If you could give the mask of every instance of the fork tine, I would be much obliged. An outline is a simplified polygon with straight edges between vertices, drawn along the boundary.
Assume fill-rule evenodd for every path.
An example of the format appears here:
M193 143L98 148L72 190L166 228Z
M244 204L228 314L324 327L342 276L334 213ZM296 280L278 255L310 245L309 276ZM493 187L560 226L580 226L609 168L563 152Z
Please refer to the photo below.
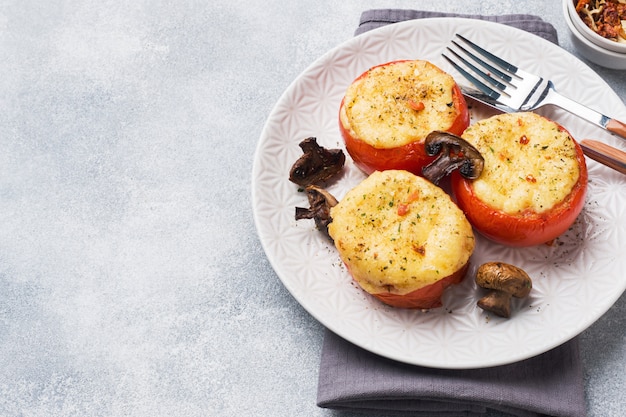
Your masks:
M444 54L441 55L458 71L477 88L485 94L491 98L496 100L500 98L501 94L488 86L479 80ZM473 66L460 57L453 50L452 53L464 62L468 66ZM481 75L482 73L479 71Z
M448 47L448 51L454 55L457 59L488 83L497 89L501 91L505 90L507 86L506 84L502 83L495 79L488 73L486 73L460 55L455 51ZM449 62L453 62L449 58L442 54ZM466 51L464 51L475 59L478 59ZM490 67L488 64L484 64L485 66Z
M504 81L508 84L512 83L513 78L512 76L491 65L466 49L453 40L452 43L454 45L468 57L487 71L487 73L479 69L455 52L449 47L447 49L454 53L462 61L469 66L483 78L496 87L502 89L506 88L506 85L498 82L492 75L496 75L500 79Z
M503 104L518 109L526 102L541 80L536 76L525 72L481 47L457 33L456 37L464 44L462 45L455 40L451 40L452 46L446 49L452 54L457 63L444 54L441 55L469 81L478 89L491 98L499 101Z
M462 56L453 49L449 47L446 48L454 57L457 61L452 60L445 53L441 55L469 81L477 88L492 99L508 101L511 97L507 90L511 88L516 88L512 81L513 77L492 66L463 47L453 40L452 44L464 54L468 59ZM478 76L487 83L479 80L474 74ZM459 62L467 67L464 68L456 62ZM497 80L497 77L505 82L504 83ZM477 67L474 63L478 65L483 68ZM467 70L468 67L473 73Z
M455 35L462 40L474 50L485 57L511 73L515 74L520 69L512 64L493 54L488 51L477 45L460 34Z

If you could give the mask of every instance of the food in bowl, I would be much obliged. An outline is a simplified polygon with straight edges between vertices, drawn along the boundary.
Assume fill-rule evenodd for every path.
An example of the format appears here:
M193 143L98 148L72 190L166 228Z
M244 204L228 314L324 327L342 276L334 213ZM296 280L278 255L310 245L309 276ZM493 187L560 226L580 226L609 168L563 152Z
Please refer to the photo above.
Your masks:
M366 173L391 169L407 170L420 176L423 167L434 159L424 152L424 138L434 130L448 131L455 134L461 134L469 124L470 119L467 105L455 80L448 74L430 62L421 60L404 60L390 62L373 67L358 77L348 88L340 106L339 115L340 130L345 142L346 149L358 167Z
M529 246L551 242L566 231L574 222L584 206L588 176L584 155L581 148L565 128L555 122L537 114L528 112L499 114L475 123L465 130L462 137L480 152L484 160L483 171L478 179L468 180L455 173L452 178L452 187L457 203L477 231L492 240L510 246Z
M441 297L447 286L463 281L475 246L475 239L472 228L465 216L444 190L421 177L404 170L376 171L348 192L330 211L332 221L327 228L341 258L354 280L367 292L386 304L401 308L428 309L442 306Z
M603 67L620 70L626 69L626 43L615 42L602 37L586 26L576 13L574 0L563 0L563 15L567 26L570 32L572 41L576 49L583 57L592 62Z
M620 1L606 0L573 0L576 4L575 9L578 15L587 26L596 33L604 38L617 42L626 43L626 4Z

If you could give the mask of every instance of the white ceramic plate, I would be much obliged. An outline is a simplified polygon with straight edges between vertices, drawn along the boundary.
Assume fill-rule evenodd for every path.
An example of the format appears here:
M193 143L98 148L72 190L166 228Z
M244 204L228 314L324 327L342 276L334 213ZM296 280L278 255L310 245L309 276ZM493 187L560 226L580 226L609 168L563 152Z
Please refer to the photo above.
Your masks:
M269 117L258 144L253 169L253 202L256 227L266 254L278 276L297 301L313 316L332 331L364 349L395 360L417 365L440 368L480 368L510 363L540 354L578 335L608 310L626 288L626 259L622 248L626 238L626 177L592 161L588 161L590 181L586 206L573 227L561 237L555 245L516 249L494 244L480 237L472 260L473 268L487 261L504 261L523 267L534 280L534 287L528 299L514 301L512 318L506 320L485 313L475 305L482 293L469 274L463 283L447 290L443 299L444 307L426 312L389 308L365 293L351 280L332 245L316 230L312 221L294 219L295 206L308 207L306 196L287 179L290 167L302 153L297 144L307 136L316 136L320 145L331 148L343 147L337 120L339 103L348 85L360 74L371 66L397 59L427 59L462 80L440 56L454 34L458 32L528 70L552 79L560 91L581 102L589 104L616 118L626 119L626 109L619 98L600 77L581 61L551 43L516 29L492 23L463 19L443 18L411 21L388 26L358 36L330 51L311 65L284 92ZM620 148L624 145L598 128L558 109L546 108L541 113L560 122L577 138L598 138ZM338 199L365 177L348 159L343 176L328 189ZM473 120L485 117L487 110L474 105L471 109Z

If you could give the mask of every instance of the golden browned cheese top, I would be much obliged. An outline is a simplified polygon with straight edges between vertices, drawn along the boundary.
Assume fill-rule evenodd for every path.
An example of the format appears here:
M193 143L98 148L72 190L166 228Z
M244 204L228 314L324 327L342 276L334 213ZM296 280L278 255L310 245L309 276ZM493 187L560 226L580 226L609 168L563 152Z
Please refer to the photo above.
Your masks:
M354 279L367 291L373 294L387 292L405 294L440 280L458 271L467 263L474 249L475 241L472 228L463 213L443 190L423 178L400 169L373 173L349 192L331 210L332 221L329 227L329 233L333 239L341 258L348 267Z
M393 148L421 139L434 130L445 130L455 121L459 113L454 106L452 89L456 84L452 77L428 61L414 60L394 63L376 67L370 70L367 75L354 82L347 90L340 116L343 125L356 137L377 148Z
M552 121L533 113L512 113L493 116L475 123L466 129L462 136L477 148L485 160L484 169L480 177L472 185L476 195L490 206L510 214L517 214L529 210L539 213L547 211L562 201L570 194L580 175L580 169L574 141L565 130Z

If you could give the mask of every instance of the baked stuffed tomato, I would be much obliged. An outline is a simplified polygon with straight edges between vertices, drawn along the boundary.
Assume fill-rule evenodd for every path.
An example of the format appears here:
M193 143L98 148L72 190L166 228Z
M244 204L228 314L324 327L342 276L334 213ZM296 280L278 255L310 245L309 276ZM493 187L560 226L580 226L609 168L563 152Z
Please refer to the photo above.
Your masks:
M483 171L478 179L468 180L456 174L452 176L452 189L458 205L463 211L476 230L491 240L511 246L528 246L550 242L566 231L574 222L584 206L588 177L585 159L581 148L566 129L553 121L533 113L513 113L497 115L474 124L465 130L462 137L479 151L484 160Z
M349 87L341 103L339 113L339 125L348 152L358 167L368 174L376 170L401 169L420 175L423 167L434 159L425 153L423 141L430 131L440 130L460 135L469 124L470 119L467 105L458 86L452 77L430 62L421 60L404 60L391 62L373 67L357 78Z
M460 282L465 276L475 245L475 239L472 228L463 213L443 190L425 179L403 170L387 170L375 172L347 193L330 211L332 221L328 226L328 232L353 279L366 291L383 302L394 307L427 309L441 306L441 295L448 286Z

